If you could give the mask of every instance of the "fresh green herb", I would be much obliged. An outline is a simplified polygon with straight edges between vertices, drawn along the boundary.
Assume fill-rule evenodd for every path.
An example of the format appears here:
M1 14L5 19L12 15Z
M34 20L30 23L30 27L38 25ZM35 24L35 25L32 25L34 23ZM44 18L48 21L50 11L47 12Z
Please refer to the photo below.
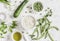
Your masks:
M21 12L23 8L26 4L28 1L29 0L24 0L18 7L15 11L13 16L16 18L17 17L18 17Z
M10 32L12 32L12 29L16 28L17 24L16 25L16 21L13 21L11 26L9 28Z
M2 35L7 33L6 28L7 30L7 26L3 21L0 26L0 38L1 38L5 37Z
M42 3L40 2L35 2L33 6L33 9L38 12L41 11L42 11L43 7Z
M53 26L51 26L51 21L47 18L50 16L52 16L52 10L50 9L45 16L44 14L44 17L39 19L38 20L38 24L37 24L35 29L32 34L33 35L30 35L33 40L37 40L43 38L41 37L47 38L49 35L49 38L52 40L50 41L54 41L54 40L51 35L50 36L49 30L53 28L57 30L59 30L57 27ZM36 35L36 33L37 33L37 34Z
M6 0L0 0L0 2L4 3L9 5L9 2Z

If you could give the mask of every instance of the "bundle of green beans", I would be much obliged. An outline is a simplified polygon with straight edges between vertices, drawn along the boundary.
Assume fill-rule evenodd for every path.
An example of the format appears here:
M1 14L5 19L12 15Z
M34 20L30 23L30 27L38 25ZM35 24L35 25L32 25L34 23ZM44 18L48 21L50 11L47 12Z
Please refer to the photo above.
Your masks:
M51 26L51 23L49 19L47 18L50 16L52 16L52 12L53 11L49 10L46 15L43 16L45 17L38 19L38 25L37 23L36 27L31 35L30 35L33 40L38 40L44 37L45 38L49 37L51 40L51 41L55 41L54 40L51 35L50 36L49 30L53 28L57 30L59 30L57 27L53 26Z

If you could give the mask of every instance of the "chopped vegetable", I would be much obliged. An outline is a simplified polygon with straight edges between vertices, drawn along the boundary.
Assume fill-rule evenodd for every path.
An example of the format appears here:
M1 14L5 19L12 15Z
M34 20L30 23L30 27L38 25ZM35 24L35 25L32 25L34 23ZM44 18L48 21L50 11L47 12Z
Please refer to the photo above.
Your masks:
M17 17L18 17L21 12L23 8L26 4L28 1L29 0L24 0L18 7L15 11L13 16L16 18Z
M44 15L44 17L40 19L38 19L38 24L36 26L35 30L33 31L32 35L30 35L33 40L38 40L38 39L41 39L43 37L47 38L49 36L50 39L51 39L51 41L54 41L51 35L50 35L49 30L53 28L57 30L60 30L56 27L55 26L51 26L51 23L50 20L47 18L52 15L52 11L50 10L47 13L46 15ZM37 33L37 34L36 33ZM36 34L36 35L35 34Z
M21 40L22 36L20 32L15 32L13 35L14 40L17 41Z
M12 32L12 29L16 28L17 24L16 25L16 21L13 21L11 26L9 28L10 32Z
M6 0L0 0L0 2L4 3L9 5L9 2Z
M33 9L38 12L43 10L43 6L41 2L35 2L33 5Z
M5 37L2 35L7 33L6 28L7 30L7 26L3 21L0 26L0 38L1 38Z

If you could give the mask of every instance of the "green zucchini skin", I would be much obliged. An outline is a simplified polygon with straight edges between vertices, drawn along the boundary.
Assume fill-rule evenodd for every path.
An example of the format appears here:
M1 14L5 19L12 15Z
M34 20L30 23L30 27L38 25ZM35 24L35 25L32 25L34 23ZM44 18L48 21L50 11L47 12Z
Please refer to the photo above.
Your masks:
M16 18L17 17L18 17L21 12L23 8L26 4L28 1L29 0L24 0L18 7L15 11L13 16Z
M10 5L10 3L6 0L0 0L0 2L1 2L5 4Z

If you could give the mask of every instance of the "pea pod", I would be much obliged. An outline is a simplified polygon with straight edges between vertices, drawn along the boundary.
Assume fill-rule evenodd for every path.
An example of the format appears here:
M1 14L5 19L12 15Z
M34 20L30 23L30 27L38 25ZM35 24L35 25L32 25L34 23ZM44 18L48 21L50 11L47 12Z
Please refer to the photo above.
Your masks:
M21 12L23 8L26 4L28 1L29 0L24 0L18 7L15 11L13 16L16 18L17 17L18 17Z

